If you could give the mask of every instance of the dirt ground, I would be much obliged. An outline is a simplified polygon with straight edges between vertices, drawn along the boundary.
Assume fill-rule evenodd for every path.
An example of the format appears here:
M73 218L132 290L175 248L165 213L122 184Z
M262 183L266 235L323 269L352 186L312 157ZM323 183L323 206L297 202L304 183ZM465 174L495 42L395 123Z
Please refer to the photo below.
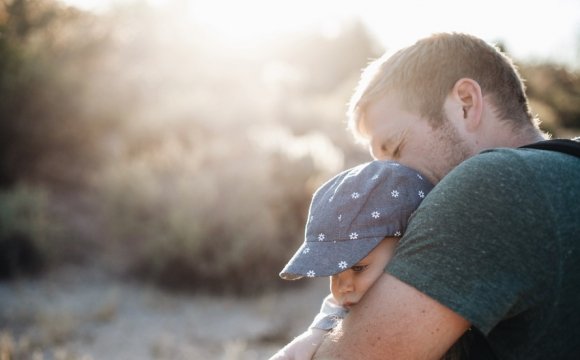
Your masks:
M85 360L207 359L240 360L266 359L292 338L304 330L318 310L321 300L328 291L327 279L309 279L307 286L242 299L204 295L172 294L134 282L124 282L106 275L101 271L69 268L34 279L0 282L0 359Z

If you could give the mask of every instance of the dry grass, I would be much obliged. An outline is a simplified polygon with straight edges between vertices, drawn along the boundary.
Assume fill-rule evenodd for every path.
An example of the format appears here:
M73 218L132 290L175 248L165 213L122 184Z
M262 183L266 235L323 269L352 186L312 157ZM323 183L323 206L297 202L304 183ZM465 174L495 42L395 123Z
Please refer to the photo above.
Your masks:
M127 282L82 270L74 269L46 276L37 280L23 280L0 283L0 322L3 327L0 331L0 360L30 359L39 360L87 360L91 359L124 360L171 360L200 359L243 360L266 359L284 344L304 330L316 312L327 289L326 279L307 281L305 287L290 286L285 290L244 298L169 293L141 284Z

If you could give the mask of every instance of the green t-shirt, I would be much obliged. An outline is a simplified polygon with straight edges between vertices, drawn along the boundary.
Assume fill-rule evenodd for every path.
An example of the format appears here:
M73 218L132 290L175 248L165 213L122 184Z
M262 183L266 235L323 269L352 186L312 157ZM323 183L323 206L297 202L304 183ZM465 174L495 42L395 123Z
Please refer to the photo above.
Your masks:
M580 158L555 152L529 149L498 149L485 152L464 162L445 177L426 198L412 217L395 255L388 265L386 271L458 313L484 334L495 354L501 359L580 359Z

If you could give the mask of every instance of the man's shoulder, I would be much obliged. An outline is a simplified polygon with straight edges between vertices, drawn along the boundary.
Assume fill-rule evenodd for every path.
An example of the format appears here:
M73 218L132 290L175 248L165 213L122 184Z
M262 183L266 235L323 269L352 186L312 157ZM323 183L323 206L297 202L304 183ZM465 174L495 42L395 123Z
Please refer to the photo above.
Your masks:
M538 149L526 148L496 148L485 150L469 159L465 161L476 163L486 163L492 166L504 166L508 164L516 166L520 166L529 161L548 161L553 158L563 156L573 158L568 155L558 152Z
M580 160L575 156L555 151L524 148L497 148L486 150L466 160L449 173L447 177L451 178L458 177L465 181L466 179L483 180L491 176L497 179L501 179L504 176L519 178L529 176L535 173L541 173L543 177L546 172L576 172L580 171Z
M505 148L494 149L486 150L464 161L447 174L437 186L436 188L443 188L449 186L456 189L476 184L479 185L490 182L494 182L505 177L510 177L522 173L522 170L526 171L526 154L522 154L521 150Z
M544 141L517 148L497 148L485 150L468 160L476 161L490 161L494 163L502 162L543 161L550 161L554 159L559 159L566 161L577 162L580 149L580 141L577 146L573 141L567 139L568 143L559 143L556 141ZM573 147L569 144L575 144Z
M483 152L463 162L454 169L438 183L434 190L429 193L422 206L437 204L446 204L453 207L467 199L473 204L478 202L478 208L483 208L485 204L506 207L505 202L512 203L515 196L528 202L537 200L532 194L549 194L556 183L558 188L566 188L573 192L580 192L580 160L574 156L546 150L527 149L499 148ZM497 202L493 203L494 198Z

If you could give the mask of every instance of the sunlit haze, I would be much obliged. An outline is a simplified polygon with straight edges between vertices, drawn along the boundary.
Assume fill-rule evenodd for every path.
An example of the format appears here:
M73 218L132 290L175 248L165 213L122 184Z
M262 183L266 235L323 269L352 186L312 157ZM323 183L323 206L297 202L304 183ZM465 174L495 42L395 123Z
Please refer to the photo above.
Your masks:
M385 48L395 48L405 45L420 37L439 31L459 31L471 33L491 42L502 42L514 57L519 59L548 60L577 66L580 55L580 2L575 0L510 1L492 0L483 2L448 0L442 0L434 2L417 0L376 2L368 0L350 1L316 1L298 0L290 2L283 1L250 0L241 2L232 0L198 1L142 0L152 5L161 6L169 4L179 4L194 22L240 43L263 40L283 33L316 30L332 36L346 21L359 18ZM130 0L62 0L63 2L89 10L104 11L111 6L134 2Z
M373 159L368 147L353 136L352 109L369 78L360 73L375 59L437 32L466 32L503 49L512 58L525 83L530 114L537 118L540 129L554 138L580 138L580 0L187 0L0 0L0 359L266 359L309 326L328 290L328 279L312 279L291 285L279 278L279 272L303 241L313 193L336 175ZM384 111L385 130L406 130L388 116L397 110L409 112L408 118L424 117L430 125L436 101L421 102L413 95L398 107ZM517 102L524 111L521 97L499 104L493 92L516 87L493 78L494 85L485 90L486 109ZM449 72L425 61L418 76ZM407 150L413 157L438 141ZM516 185L505 192L516 195L522 190ZM441 52L446 64L455 55ZM444 101L438 92L427 99ZM406 74L415 71L412 65L403 67Z

